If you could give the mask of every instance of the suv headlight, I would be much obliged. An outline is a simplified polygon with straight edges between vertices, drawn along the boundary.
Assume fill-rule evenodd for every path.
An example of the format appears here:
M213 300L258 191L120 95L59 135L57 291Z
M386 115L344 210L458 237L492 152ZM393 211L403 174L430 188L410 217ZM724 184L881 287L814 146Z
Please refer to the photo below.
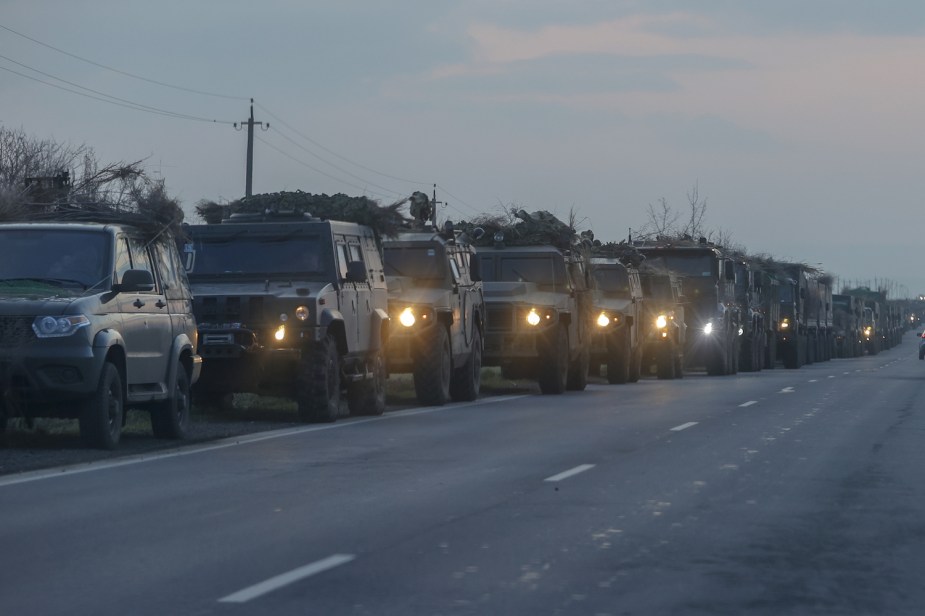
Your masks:
M668 317L663 314L659 314L655 320L655 324L657 329L665 329L668 324Z
M34 319L32 327L37 337L42 338L64 337L72 335L78 330L89 325L90 321L86 316L82 315L60 317L50 316L39 316Z
M423 326L433 322L433 312L430 308L417 306L407 306L399 312L398 320L401 325L407 328L413 327L416 324Z
M622 314L614 312L601 311L595 320L596 325L601 328L612 327L617 327L621 322Z
M557 322L558 316L557 312L555 308L535 307L531 307L524 316L527 325L533 328L546 326Z
M711 335L713 331L713 324L712 322L708 322L704 325L703 332L706 335Z

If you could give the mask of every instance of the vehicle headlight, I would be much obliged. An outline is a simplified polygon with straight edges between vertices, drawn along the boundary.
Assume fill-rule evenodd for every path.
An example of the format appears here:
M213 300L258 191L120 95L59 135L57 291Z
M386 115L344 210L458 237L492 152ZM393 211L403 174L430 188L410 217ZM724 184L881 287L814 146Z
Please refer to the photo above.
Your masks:
M73 316L56 317L52 316L39 316L34 319L32 327L37 337L42 338L63 337L72 335L81 328L89 325L89 319L83 315L77 315Z
M712 322L707 322L704 327L702 332L706 335L711 335L713 331L713 326Z
M610 324L612 319L605 312L601 312L596 320L596 324L600 327L606 327Z
M663 329L667 327L668 322L668 318L664 315L658 315L655 320L655 324L658 329Z
M531 309L526 316L526 320L529 325L533 326L537 326L541 321L540 315L537 313L536 309Z
M741 336L744 334L744 329L741 325L738 329L738 335Z
M284 324L280 324L274 333L274 337L277 341L281 341L285 339L286 333L286 328Z
M309 318L310 312L307 306L301 305L295 309L295 315L297 319L301 321L305 321Z
M414 325L416 321L416 316L415 318L414 312L411 307L407 307L399 314L399 321L402 325L406 327L410 327Z
M790 326L790 322L789 318L784 318L780 324L780 329L784 330L788 329Z

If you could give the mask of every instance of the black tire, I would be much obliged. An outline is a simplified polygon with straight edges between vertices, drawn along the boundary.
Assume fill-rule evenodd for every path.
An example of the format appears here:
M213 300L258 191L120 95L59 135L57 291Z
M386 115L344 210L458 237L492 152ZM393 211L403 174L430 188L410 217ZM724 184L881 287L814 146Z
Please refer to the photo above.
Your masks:
M658 348L656 354L656 374L658 379L666 380L675 378L675 372L676 366L674 348L672 344L668 341L664 341Z
M638 345L634 352L632 352L630 356L629 377L629 382L634 383L638 382L641 376L642 348Z
M150 410L152 432L156 438L171 439L185 439L188 433L190 421L191 391L190 378L185 366L178 362L177 369L176 382L171 396L165 400L154 404Z
M729 369L728 346L725 340L720 343L714 344L708 349L706 361L706 370L708 375L713 376L720 376L728 374Z
M675 378L681 379L684 375L683 363L683 357L682 353L680 349L676 349L674 354L675 370Z
M480 391L482 356L482 344L480 332L477 327L473 331L472 347L469 358L462 366L454 371L450 384L450 394L453 401L467 402L477 400Z
M370 358L368 368L374 377L353 383L348 388L348 408L353 415L367 415L371 416L382 415L386 409L386 401L385 384L386 376L385 363L381 352L376 351Z
M613 384L626 384L629 380L629 373L631 357L628 338L624 335L620 335L608 349L607 364L606 368L608 383Z
M570 364L567 377L566 390L581 391L587 388L590 359L590 350L586 344L579 353L579 356Z
M341 414L340 408L341 396L341 374L340 359L336 341L329 335L306 351L300 362L297 377L297 405L300 420L307 422L334 422Z
M740 360L740 367L743 372L748 372L755 371L757 363L755 357L755 349L754 342L751 337L744 337L740 346L741 359Z
M124 415L124 403L122 379L116 366L107 361L103 366L97 388L93 395L83 403L79 416L79 424L80 434L85 443L91 447L110 450L115 449L118 445L121 438L121 432Z
M447 330L444 326L438 324L433 330L432 335L426 337L421 340L414 360L413 375L414 386L418 402L425 405L441 406L450 400L450 385L452 374L452 358L450 342Z
M568 377L569 359L568 334L565 327L559 326L554 333L550 334L544 344L545 348L539 369L538 382L542 394L562 394L566 389Z

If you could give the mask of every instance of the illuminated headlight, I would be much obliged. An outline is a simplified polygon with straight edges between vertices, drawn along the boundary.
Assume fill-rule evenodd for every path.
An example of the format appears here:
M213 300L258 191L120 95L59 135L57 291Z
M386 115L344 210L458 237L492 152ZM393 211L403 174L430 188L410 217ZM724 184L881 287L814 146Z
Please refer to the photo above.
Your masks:
M663 329L667 327L668 322L668 318L664 315L658 315L655 320L655 324L658 329Z
M713 326L712 322L707 322L709 323L706 323L703 329L703 333L706 335L711 335L713 331Z
M532 326L537 326L541 321L540 316L535 309L531 309L527 315L526 318L527 323Z
M413 311L410 307L406 307L399 315L399 321L402 325L406 327L410 327L414 325L416 321L416 318Z
M868 337L870 337L872 333L872 327L868 327L870 326L864 328L864 335Z
M780 329L784 330L788 329L790 326L790 322L788 318L784 318L780 324Z
M301 305L295 309L295 315L298 320L302 321L306 321L309 317L309 310L307 306Z
M611 319L605 312L601 312L596 320L596 324L600 327L606 327L611 324Z
M740 326L738 329L738 335L741 336L744 334L744 328Z
M286 329L284 324L280 324L274 333L274 337L277 341L281 341L285 339L286 333Z
M42 338L63 337L72 335L79 329L89 325L89 319L83 315L77 315L75 316L56 317L50 316L40 316L35 318L32 325L33 330L38 338Z

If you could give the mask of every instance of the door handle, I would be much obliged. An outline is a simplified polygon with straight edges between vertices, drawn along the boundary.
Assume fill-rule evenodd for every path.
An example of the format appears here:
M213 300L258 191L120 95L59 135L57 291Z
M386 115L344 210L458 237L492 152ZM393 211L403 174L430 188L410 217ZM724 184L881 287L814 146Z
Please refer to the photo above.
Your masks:
M135 306L137 308L141 308L146 304L139 299L137 299L133 302L133 306Z
M159 308L163 308L167 305L164 301L159 299L155 304L155 306Z

